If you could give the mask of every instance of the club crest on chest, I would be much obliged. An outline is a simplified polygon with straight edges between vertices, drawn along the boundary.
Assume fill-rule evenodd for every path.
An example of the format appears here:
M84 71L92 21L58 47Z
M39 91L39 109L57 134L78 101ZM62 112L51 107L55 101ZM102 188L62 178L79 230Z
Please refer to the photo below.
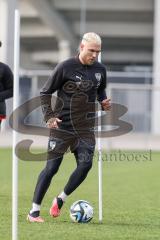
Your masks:
M97 82L97 87L99 87L101 82L101 73L95 73L95 75Z

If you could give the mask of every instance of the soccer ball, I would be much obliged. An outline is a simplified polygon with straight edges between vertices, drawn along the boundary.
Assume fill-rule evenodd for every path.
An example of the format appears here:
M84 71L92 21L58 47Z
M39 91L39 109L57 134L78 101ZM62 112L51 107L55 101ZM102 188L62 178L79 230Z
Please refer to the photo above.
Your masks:
M91 221L91 220L93 217L93 208L90 204L90 203L84 200L79 200L75 202L74 202L70 208L70 217L73 222L83 223L87 223L87 222Z

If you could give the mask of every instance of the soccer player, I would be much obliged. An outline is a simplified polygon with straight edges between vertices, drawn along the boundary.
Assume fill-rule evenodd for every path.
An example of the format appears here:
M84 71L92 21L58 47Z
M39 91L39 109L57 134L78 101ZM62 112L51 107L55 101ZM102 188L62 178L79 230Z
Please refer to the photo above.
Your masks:
M92 162L95 146L94 126L95 122L95 101L98 100L102 107L102 110L108 111L111 106L110 101L107 97L105 92L106 84L106 70L103 64L102 64L97 61L98 55L101 51L101 40L100 36L92 32L84 34L79 47L79 54L75 57L70 58L58 64L51 75L40 93L41 99L42 109L47 128L50 128L50 135L48 145L48 154L46 166L39 175L33 198L32 207L27 217L30 222L44 222L44 219L40 215L40 209L42 201L54 175L57 173L63 158L64 153L70 148L71 152L73 152L76 160L77 166L69 178L64 188L53 200L50 210L50 215L53 217L58 217L62 206L70 194L83 182L92 166ZM57 91L57 100L53 109L51 100L52 94Z
M12 97L13 95L13 74L11 70L8 65L4 64L5 63L0 62L0 128L1 126L1 121L6 118L6 107L5 100ZM2 44L0 41L0 48Z

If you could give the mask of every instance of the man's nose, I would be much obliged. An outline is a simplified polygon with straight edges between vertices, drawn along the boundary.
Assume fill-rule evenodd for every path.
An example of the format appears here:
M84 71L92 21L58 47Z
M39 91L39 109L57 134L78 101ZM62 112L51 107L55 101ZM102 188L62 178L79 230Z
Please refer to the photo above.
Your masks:
M96 58L97 57L97 53L95 52L93 52L93 57Z

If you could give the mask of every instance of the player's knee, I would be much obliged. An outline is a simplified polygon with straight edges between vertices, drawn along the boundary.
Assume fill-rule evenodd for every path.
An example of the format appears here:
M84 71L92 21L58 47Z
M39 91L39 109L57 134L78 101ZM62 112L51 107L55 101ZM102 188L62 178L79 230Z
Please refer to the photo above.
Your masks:
M92 161L86 161L81 163L81 167L83 168L84 172L88 172L92 167Z
M87 153L89 152L85 152L80 154L79 153L79 157L78 162L81 166L82 167L86 169L86 170L90 170L92 166L92 158L93 158L92 154Z
M87 165L87 170L89 171L92 167L92 161L90 161Z
M58 172L59 168L59 166L57 165L53 165L55 166L47 166L46 169L46 173L48 177L52 177L53 176Z

